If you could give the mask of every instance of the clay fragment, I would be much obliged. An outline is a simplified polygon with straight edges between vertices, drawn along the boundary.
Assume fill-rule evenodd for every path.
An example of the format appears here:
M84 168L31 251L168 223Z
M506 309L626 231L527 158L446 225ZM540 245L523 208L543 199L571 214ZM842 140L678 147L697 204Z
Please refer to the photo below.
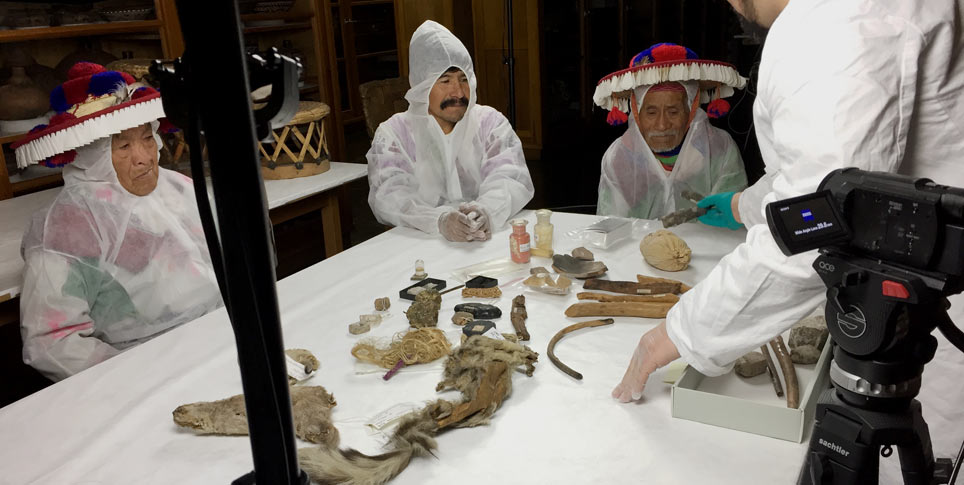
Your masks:
M572 250L571 254L574 258L585 261L593 261L594 257L593 253L584 247L579 247Z
M571 277L582 279L598 277L606 273L608 269L605 264L599 261L586 261L580 260L568 255L557 254L553 256L553 261L552 268L558 273L564 274Z

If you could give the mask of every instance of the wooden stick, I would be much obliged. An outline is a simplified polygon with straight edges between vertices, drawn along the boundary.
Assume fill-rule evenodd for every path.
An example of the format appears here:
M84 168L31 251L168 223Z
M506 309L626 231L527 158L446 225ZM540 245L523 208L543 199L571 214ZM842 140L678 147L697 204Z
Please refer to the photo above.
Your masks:
M643 275L637 274L637 279L638 283L642 284L651 283L676 283L680 284L678 293L682 294L691 289L692 287L688 285L677 280L666 278L654 277Z
M799 405L799 385L797 379L793 362L781 336L778 336L769 342L770 346L772 347L780 365L786 386L787 408L797 409Z
M673 294L639 295L610 295L601 293L585 292L581 292L576 295L578 300L594 300L602 302L667 302L674 303L679 301L679 297Z
M648 294L656 294L679 293L681 285L679 282L647 282L643 283L627 281L615 281L596 279L585 280L584 289L607 291L617 293L633 295Z
M570 376L578 380L582 379L582 374L574 370L563 363L555 356L554 347L562 337L569 333L583 328L603 326L613 324L614 320L610 318L605 319L586 321L573 324L566 327L555 334L549 342L547 351L550 361L558 368Z
M571 317L604 316L624 316L648 318L664 318L669 310L675 303L661 302L594 302L592 303L577 303L570 306L565 312L566 316Z
M775 392L778 397L783 397L784 393L778 376L778 372L775 364L772 359L767 345L760 346L767 363L767 372L773 385Z
M530 338L525 322L527 318L527 313L525 305L525 299L524 295L518 295L512 299L512 307L510 315L511 322L520 340L528 341Z

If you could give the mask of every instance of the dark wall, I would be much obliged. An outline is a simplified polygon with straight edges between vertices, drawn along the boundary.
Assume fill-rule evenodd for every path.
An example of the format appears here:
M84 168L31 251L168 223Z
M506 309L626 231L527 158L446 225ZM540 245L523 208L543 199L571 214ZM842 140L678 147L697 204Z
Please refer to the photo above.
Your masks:
M631 57L654 43L671 42L687 46L703 58L726 61L736 65L743 76L751 76L759 59L760 45L744 44L736 15L725 1L689 0L575 0L571 1L544 1L543 6L543 108L544 130L542 160L529 163L538 191L530 207L551 207L590 206L595 204L602 156L609 144L625 131L626 126L614 127L606 123L607 112L593 105L592 95L597 81L610 72L627 67ZM763 175L762 163L752 130L753 78L749 88L728 99L732 107L730 114L713 124L730 132L741 149L751 182Z

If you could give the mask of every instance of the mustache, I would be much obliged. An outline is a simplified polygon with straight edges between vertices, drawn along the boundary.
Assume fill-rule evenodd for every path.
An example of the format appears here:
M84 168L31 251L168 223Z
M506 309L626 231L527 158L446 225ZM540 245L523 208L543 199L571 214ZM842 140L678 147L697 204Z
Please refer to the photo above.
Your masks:
M469 101L465 96L457 98L450 98L443 100L440 104L440 109L445 109L450 106L467 106Z
M659 131L651 131L647 132L647 137L656 137L677 136L679 131L674 129L675 130Z

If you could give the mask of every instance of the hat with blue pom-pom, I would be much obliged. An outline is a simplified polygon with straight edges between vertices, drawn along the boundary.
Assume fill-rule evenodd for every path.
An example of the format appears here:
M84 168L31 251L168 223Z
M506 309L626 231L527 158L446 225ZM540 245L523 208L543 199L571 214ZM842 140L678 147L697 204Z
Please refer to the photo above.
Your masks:
M123 72L106 70L102 65L86 62L79 62L68 71L68 80L53 90L50 95L50 107L56 113L47 124L37 126L11 146L15 149L18 167L23 168L32 163L53 167L59 167L72 162L76 154L75 149L100 139L146 123L162 119L162 131L170 131L176 129L163 120L165 116L159 92L154 88L137 83L133 77Z
M609 111L607 121L614 125L625 123L628 119L627 113L631 112L630 100L636 87L665 83L687 81L699 81L699 104L709 103L707 113L712 119L723 115L729 110L729 104L721 98L732 96L735 89L742 89L746 84L747 79L741 76L734 66L723 62L701 59L692 50L680 45L669 43L657 43L633 57L628 68L614 72L604 77L598 82L593 97L595 104Z

